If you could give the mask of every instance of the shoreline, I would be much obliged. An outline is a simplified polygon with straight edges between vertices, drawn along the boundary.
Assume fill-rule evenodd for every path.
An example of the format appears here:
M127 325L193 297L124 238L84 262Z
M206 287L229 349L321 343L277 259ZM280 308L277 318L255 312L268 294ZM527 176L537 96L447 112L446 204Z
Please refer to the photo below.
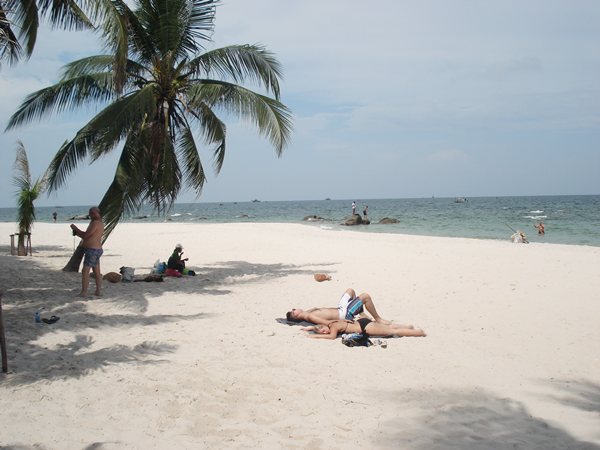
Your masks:
M179 241L198 276L155 283L103 283L104 295L101 299L77 300L80 274L61 272L74 246L67 224L36 223L32 236L34 257L10 257L7 245L0 245L0 277L11 374L0 376L0 420L12 426L0 429L0 445L79 449L100 442L103 448L313 447L318 448L489 448L514 445L524 448L597 448L600 444L596 399L600 393L600 358L595 349L600 337L598 304L600 248L582 245L548 244L517 245L506 241L377 233L338 233L301 224L241 223L235 224L121 223L107 241L101 262L103 274L125 265L136 268L136 275L148 272L156 259L165 260ZM423 327L428 337L388 339L388 347L349 348L336 341L307 340L297 328L275 322L293 307L333 306L347 287L370 293L382 317ZM62 318L54 325L33 324L33 312L45 305L44 315L56 314ZM316 271L331 274L333 280L317 284L312 276ZM7 240L15 225L0 223Z
M572 245L586 245L600 247L600 230L597 225L600 221L600 196L548 196L544 197L473 197L467 202L458 204L449 199L386 199L358 200L359 211L368 205L371 224L350 227L361 233L387 233L425 236L458 237L499 240L508 240L515 230L523 231L531 242L542 242ZM209 203L197 203L177 204L166 216L157 216L151 208L143 208L134 216L120 223L207 223L212 224L235 223L270 223L309 224L322 227L341 228L350 213L349 203L340 200L320 201L283 202ZM53 212L58 211L58 223L70 223L72 217L87 213L87 207L66 208L59 210L47 207L35 209L40 223L51 223ZM16 210L0 210L0 220L14 221ZM535 225L542 220L546 227L546 235L538 235ZM378 224L384 217L395 223ZM322 220L308 221L315 216Z

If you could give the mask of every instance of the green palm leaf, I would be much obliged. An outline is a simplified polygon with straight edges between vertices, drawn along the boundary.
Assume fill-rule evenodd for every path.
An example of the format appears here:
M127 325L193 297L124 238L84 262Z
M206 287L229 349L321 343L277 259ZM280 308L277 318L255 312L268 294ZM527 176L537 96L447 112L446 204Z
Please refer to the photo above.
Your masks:
M7 130L51 114L73 109L86 105L99 105L102 109L69 140L65 141L54 157L48 170L49 189L54 190L64 185L69 175L86 159L93 162L122 145L120 158L111 183L99 206L107 224L106 237L122 217L134 213L142 204L152 204L160 214L170 209L181 190L192 188L199 196L206 180L197 142L207 145L213 150L217 173L221 170L225 156L227 129L219 114L232 114L252 123L270 141L279 157L288 143L292 128L292 114L280 100L281 67L274 55L261 45L234 45L202 53L214 29L216 0L113 0L97 0L96 7L91 0L83 0L81 4L93 19L102 18L105 43L111 54L92 56L67 64L58 83L29 95L9 120ZM255 92L242 84L256 86L261 92Z
M16 193L17 197L17 220L20 233L30 233L35 217L34 201L44 192L46 185L46 181L45 177L41 177L32 182L27 154L23 142L17 141L16 158L14 166L16 173L13 178L13 184L17 189Z

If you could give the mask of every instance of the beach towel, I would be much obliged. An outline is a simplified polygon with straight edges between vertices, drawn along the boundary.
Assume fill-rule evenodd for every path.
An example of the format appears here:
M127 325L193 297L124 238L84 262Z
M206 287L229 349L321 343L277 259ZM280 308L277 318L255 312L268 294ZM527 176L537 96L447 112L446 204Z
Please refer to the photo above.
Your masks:
M289 321L285 318L276 318L275 320L279 323L284 324L290 326L296 326L296 325L305 327L314 325L315 324L309 322L303 321L297 322L293 321Z

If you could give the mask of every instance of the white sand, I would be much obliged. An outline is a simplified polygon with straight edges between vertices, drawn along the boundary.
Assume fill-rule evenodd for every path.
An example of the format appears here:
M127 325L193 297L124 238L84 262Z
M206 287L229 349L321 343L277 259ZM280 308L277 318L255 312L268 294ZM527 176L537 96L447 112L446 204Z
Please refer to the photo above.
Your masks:
M600 248L393 235L324 230L316 226L285 224L122 224L108 240L101 263L104 273L132 265L138 274L148 273L156 259L166 260L176 243L181 242L197 276L156 283L104 284L103 299L78 300L80 274L61 272L74 246L67 224L39 224L33 231L34 257L11 257L8 245L0 246L0 274L10 373L0 376L0 446L19 449L276 448L527 449L600 448ZM307 339L298 328L274 321L292 307L333 306L347 286L371 293L382 317L423 327L429 337L388 339L388 347L349 348L336 341ZM54 325L34 324L34 311L44 305L43 316L58 315L61 320ZM332 281L317 284L312 276L316 271L332 274ZM6 243L15 224L0 224L0 232Z

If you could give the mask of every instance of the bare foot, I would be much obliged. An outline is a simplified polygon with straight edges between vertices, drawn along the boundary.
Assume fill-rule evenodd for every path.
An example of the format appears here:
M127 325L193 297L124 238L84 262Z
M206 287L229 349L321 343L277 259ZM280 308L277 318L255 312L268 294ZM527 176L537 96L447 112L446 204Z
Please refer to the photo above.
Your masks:
M87 298L87 293L81 292L80 292L77 297L86 298Z
M102 296L101 292L95 292L94 296L95 295L97 297L102 297Z

